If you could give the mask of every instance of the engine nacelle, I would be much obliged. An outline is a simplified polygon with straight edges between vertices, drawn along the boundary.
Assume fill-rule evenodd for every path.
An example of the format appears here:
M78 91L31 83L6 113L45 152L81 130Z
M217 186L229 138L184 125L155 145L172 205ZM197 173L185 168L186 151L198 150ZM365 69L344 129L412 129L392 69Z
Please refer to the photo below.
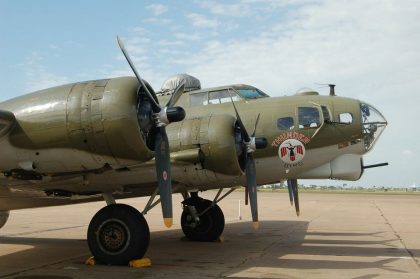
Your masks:
M203 157L202 163L204 168L215 171L215 172L230 175L240 175L244 172L239 163L238 145L235 140L236 133L235 132L235 126L236 120L233 116L227 115L214 115L202 119L200 129L200 144Z
M9 211L0 211L0 229L7 223L9 216Z
M8 141L0 142L0 157L16 158L7 153L9 149L17 153L18 161L5 160L0 163L0 168L4 170L19 169L22 162L33 162L36 172L46 173L82 171L101 168L107 164L115 168L123 167L129 164L148 161L154 156L147 144L148 135L142 132L137 114L138 104L137 94L138 86L137 79L129 77L118 78L83 82L65 85L40 91L5 102L0 105L0 109L4 108L13 112L16 117L16 125L10 133ZM9 143L13 148L7 147Z
M240 164L238 159L241 151L239 144L236 140L239 132L235 128L236 119L230 115L211 115L201 118L188 119L178 124L168 126L168 130L176 130L170 134L180 135L179 137L171 139L171 151L181 151L200 147L200 155L198 159L205 170L206 169L218 173L229 175L239 175L243 174L243 168Z

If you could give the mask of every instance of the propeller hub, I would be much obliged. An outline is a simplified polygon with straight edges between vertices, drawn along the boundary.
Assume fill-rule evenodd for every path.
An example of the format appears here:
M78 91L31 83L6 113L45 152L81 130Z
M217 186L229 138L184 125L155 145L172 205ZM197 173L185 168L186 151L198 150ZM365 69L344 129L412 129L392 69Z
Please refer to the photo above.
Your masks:
M267 139L263 137L259 137L261 138L255 138L255 143L256 149L263 149L267 147L268 143Z
M159 113L155 113L154 115L155 123L157 127L163 127L167 126L170 122L167 116L167 107L165 107L161 109Z
M181 107L163 107L159 113L155 113L154 116L155 123L157 127L164 127L171 123L176 122L183 121L186 115L185 110Z
M247 151L247 153L252 153L256 151L258 149L264 149L267 145L268 143L266 138L264 138L250 137L250 141L245 143Z
M168 119L170 123L177 122L179 122L185 119L186 114L185 110L181 107L170 107L166 109L167 119Z
M246 146L247 152L248 153L252 153L256 151L256 146L255 137L250 137L250 141L248 142L244 142Z

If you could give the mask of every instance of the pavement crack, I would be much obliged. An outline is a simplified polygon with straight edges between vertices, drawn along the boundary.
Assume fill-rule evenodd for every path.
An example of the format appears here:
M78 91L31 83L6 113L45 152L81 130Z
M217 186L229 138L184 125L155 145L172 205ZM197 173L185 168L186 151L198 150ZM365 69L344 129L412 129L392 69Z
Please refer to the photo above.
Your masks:
M415 256L413 252L409 249L407 247L404 241L400 235L394 228L387 218L384 213L375 201L374 204L377 209L381 215L381 216L385 221L385 222L391 229L394 234L400 242L406 251L410 256L413 261L414 261L418 268L419 270L420 268L420 262Z
M242 259L239 263L234 266L234 268L239 268L244 265L249 261L253 259L258 258L264 257L267 253L268 250L277 244L276 242L272 242L265 246L260 252L256 253L253 253L250 255ZM230 272L230 270L228 271L223 271L216 276L216 278L226 278L226 275L224 275L228 272Z

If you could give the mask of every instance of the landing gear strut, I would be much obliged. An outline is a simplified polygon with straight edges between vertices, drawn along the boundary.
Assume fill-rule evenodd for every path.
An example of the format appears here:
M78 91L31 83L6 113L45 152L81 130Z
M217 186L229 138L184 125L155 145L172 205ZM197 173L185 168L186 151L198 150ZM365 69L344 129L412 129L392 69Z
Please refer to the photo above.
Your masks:
M143 215L159 203L160 200L153 202L158 192L157 189L150 199L142 213L130 206L123 204L116 204L111 195L104 194L104 198L108 205L97 212L89 224L87 238L90 250L96 261L104 264L119 265L125 265L132 260L143 258L148 248L150 240L150 233L148 225ZM184 207L181 218L181 226L185 236L191 240L198 241L213 241L218 240L224 229L225 221L223 213L217 203L233 192L237 188L231 188L228 192L221 196L223 188L220 188L216 196L213 201L208 200L198 197L198 192L193 192L189 198L186 193L183 205Z
M134 259L142 259L147 250L150 240L150 233L148 225L142 214L133 207L123 204L111 204L98 211L91 221L89 225L87 238L89 247L96 261L106 264L117 265L124 265Z
M191 197L186 199L183 203L184 207L181 218L181 226L184 233L187 238L194 241L204 241L202 242L214 241L218 239L224 230L225 221L223 213L218 205L209 200L203 199L198 197L197 193L192 193Z

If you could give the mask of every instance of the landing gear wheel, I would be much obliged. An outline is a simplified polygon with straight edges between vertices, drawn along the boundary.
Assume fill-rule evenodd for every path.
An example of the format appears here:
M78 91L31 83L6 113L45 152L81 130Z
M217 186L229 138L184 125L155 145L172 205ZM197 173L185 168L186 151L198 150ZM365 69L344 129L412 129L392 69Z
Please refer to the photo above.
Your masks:
M143 258L148 248L150 239L150 233L148 225L142 214L133 207L123 204L113 204L105 207L98 211L92 219L89 225L87 237L89 248L96 261L104 264L119 265L126 265L130 260Z
M188 206L194 206L198 214L199 214L211 206L212 202L208 200L197 198L199 199L188 199L183 203L186 205L182 213L181 220L181 226L184 233L187 238L194 241L198 241L207 242L214 241L218 239L222 233L224 229L225 221L223 213L219 206L216 204L209 209L209 210L199 217L198 223L194 218L193 214L189 210Z

